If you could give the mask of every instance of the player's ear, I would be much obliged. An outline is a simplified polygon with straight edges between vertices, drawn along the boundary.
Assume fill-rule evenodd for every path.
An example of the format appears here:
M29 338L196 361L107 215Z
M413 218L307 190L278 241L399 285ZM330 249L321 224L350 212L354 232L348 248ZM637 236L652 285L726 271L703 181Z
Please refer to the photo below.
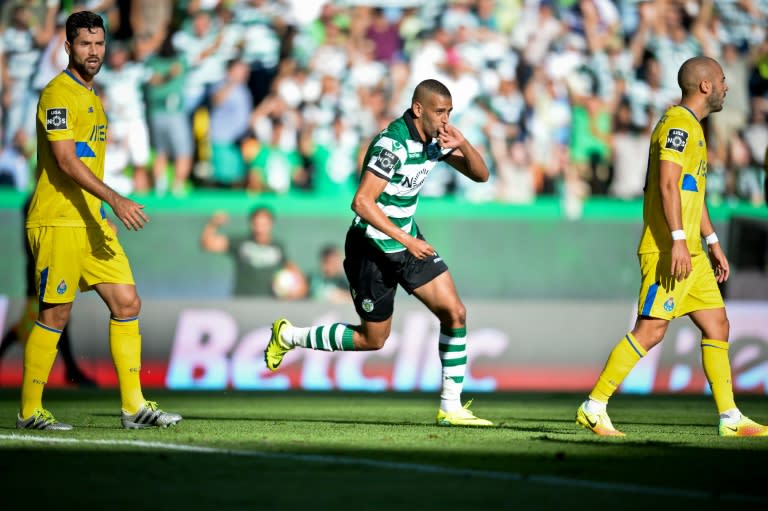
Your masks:
M68 55L72 54L71 53L71 46L69 42L70 41L65 40L64 43L64 47L67 54Z
M417 118L421 117L423 110L422 104L418 102L414 102L412 105L412 111L415 117Z

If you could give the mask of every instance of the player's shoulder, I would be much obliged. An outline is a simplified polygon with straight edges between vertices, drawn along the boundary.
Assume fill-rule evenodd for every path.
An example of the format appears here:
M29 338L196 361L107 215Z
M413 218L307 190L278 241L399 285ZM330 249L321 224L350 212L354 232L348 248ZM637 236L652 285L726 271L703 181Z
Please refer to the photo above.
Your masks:
M72 99L80 95L79 85L74 78L69 75L65 72L61 72L47 83L41 93L41 99L49 98L64 99Z
M662 123L668 126L673 127L695 128L700 126L700 122L692 112L684 106L678 105L669 108L665 113L661 120Z
M694 139L700 136L701 126L694 114L686 108L680 105L671 107L667 110L660 120L658 128L655 130L653 143L657 144L665 150L673 150L679 153L683 153L687 145L689 138L693 137Z
M409 132L407 126L401 117L395 120L375 136L372 142L372 146L380 146L388 149L397 151L398 149L403 148L407 145L407 141L409 137Z

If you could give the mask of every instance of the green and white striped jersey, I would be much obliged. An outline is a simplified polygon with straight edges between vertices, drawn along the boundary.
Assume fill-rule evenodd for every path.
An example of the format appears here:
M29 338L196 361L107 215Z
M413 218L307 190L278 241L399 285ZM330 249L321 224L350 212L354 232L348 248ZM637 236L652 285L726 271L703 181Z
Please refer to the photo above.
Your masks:
M389 182L376 202L392 223L414 236L418 233L414 217L418 203L419 193L429 173L439 161L453 150L440 148L435 138L428 142L422 140L413 122L413 114L408 110L374 138L368 148L364 161L363 171L369 171ZM367 237L384 252L390 253L405 250L403 245L367 223L358 214L353 221L352 228L364 229Z

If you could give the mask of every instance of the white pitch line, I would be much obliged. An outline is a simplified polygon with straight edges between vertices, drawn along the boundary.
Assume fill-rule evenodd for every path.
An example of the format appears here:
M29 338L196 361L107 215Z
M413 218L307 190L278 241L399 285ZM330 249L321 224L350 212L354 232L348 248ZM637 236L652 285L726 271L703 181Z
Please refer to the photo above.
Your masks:
M344 456L324 455L313 455L221 448L172 443L135 440L107 439L83 439L60 437L48 437L23 434L0 434L0 441L18 441L45 444L129 447L195 453L308 462L315 463L366 466L374 468L397 470L461 477L472 477L496 480L527 482L556 486L563 486L626 493L708 500L714 498L725 501L768 503L768 497L763 496L728 493L723 493L716 496L709 492L689 489L661 487L635 484L591 481L558 476L538 475L528 475L515 472L492 471L446 467L435 465L405 463Z

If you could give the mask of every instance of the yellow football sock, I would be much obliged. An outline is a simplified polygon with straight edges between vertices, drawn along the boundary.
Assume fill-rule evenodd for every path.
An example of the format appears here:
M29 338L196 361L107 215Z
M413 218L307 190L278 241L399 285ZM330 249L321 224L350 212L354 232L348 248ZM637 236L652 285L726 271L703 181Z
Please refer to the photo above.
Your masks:
M130 414L136 413L145 401L142 393L140 377L141 361L141 337L139 331L138 318L122 319L111 318L109 328L110 348L118 379L123 410Z
M36 409L42 409L42 394L57 354L57 345L62 332L36 322L31 331L26 343L24 353L22 390L21 395L21 416L25 419L29 418Z
M628 333L613 349L610 354L603 370L595 386L591 392L589 397L600 402L606 403L613 394L617 388L639 360L647 354L646 350L637 342L632 333Z
M724 341L708 339L702 339L701 343L702 363L705 374L710 385L715 402L719 413L729 410L737 407L734 400L731 376L731 370L728 353L729 343Z

